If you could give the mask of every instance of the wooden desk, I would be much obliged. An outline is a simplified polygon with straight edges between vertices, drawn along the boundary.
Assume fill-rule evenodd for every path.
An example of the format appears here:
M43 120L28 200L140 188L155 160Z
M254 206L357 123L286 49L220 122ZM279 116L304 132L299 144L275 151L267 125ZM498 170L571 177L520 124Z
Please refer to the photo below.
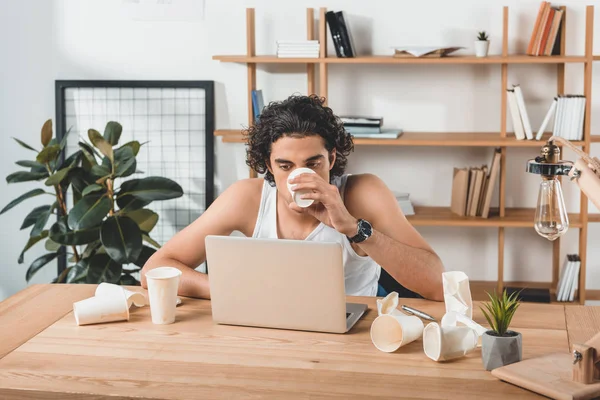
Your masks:
M96 285L35 285L0 303L0 399L130 399L286 398L373 398L377 397L410 398L540 398L535 394L498 380L483 369L479 350L456 362L435 363L424 355L421 339L391 354L377 351L370 341L369 330L376 313L375 298L348 298L352 301L369 303L370 308L367 313L348 334L341 335L216 325L212 323L210 301L185 298L178 310L176 324L161 326L151 324L149 307L133 308L130 321L77 327L71 311L73 301L92 296ZM514 318L513 328L522 333L524 358L559 351L568 352L570 340L585 341L600 329L600 307L523 304ZM400 300L440 318L444 312L444 304L414 299ZM476 306L475 321L485 324L481 314Z

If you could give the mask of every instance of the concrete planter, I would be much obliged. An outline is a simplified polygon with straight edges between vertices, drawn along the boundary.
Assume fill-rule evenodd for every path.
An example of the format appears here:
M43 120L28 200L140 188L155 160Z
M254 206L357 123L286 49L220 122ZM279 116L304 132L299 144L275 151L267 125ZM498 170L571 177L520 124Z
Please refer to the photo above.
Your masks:
M507 334L511 334L513 336L506 336L502 337L498 336L494 336L493 331L487 331L482 336L482 358L485 369L489 371L499 367L521 361L522 357L522 337L520 333L511 331L507 331Z

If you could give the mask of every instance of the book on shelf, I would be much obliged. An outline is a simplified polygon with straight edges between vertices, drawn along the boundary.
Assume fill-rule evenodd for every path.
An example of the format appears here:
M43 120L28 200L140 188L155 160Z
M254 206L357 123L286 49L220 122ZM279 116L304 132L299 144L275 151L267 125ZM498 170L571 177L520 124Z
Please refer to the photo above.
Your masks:
M282 58L319 58L320 45L318 40L305 40L299 41L281 40L277 42L277 57Z
M453 213L460 216L480 217L487 218L489 215L489 211L491 203L491 198L494 192L495 185L499 171L500 158L501 156L500 149L495 149L490 168L486 165L479 167L454 168L453 173L452 183L451 204L450 208Z
M336 11L329 11L325 14L327 25L328 25L332 40L337 57L342 58L351 58L356 56L356 53L352 36L348 22L348 20L342 11L334 12Z
M579 255L575 254L568 254L563 265L560 275L556 290L557 301L574 301L574 296L575 292L578 288L580 266L581 262Z
M264 107L264 102L263 97L262 90L257 90L255 89L251 91L252 97L252 102L254 118L255 122L257 122L262 111Z
M410 199L410 194L408 193L404 193L394 192L394 194L399 205L404 215L408 216L411 215L415 215L415 213L414 208Z
M346 130L355 138L381 139L395 139L401 136L403 132L401 129L383 129L378 132L365 132L357 131L353 132Z
M527 55L538 56L560 55L560 40L562 32L563 20L564 11L558 7L553 7L549 1L542 1L540 5L527 50Z

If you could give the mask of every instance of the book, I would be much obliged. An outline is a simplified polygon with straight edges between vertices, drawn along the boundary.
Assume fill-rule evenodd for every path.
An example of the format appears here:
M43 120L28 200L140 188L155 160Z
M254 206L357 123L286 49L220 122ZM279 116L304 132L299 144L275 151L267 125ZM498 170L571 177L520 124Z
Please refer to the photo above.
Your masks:
M552 6L550 2L546 1L541 1L538 13L532 31L527 49L526 54L534 56L547 56L560 54L561 40L564 12L561 8Z
M264 107L264 102L263 97L262 90L257 90L255 89L251 91L252 97L252 101L254 118L255 122L258 122L259 118L260 115Z
M547 113L546 114L539 129L535 139L540 141L548 124L556 108L557 102L557 98L555 97L552 102Z
M469 182L469 170L466 168L456 168L455 166L453 173L452 184L452 188L451 203L450 210L455 214L461 216L465 216L466 207Z
M525 105L524 99L520 85L516 84L518 85L513 85L514 92L517 102L519 113L526 137L529 141L533 139L533 135L527 111Z
M381 139L395 139L401 136L403 130L395 129L385 129L380 132L376 133L349 133L355 138Z
M495 148L493 156L490 171L487 181L486 186L486 191L481 212L481 216L484 218L488 218L491 203L491 199L494 193L495 184L499 173L500 166L501 152L501 148Z
M339 11L335 13L338 22L338 26L343 44L347 51L348 57L356 57L356 52L351 32L350 30L348 18L346 18L344 11Z
M507 89L508 110L510 111L511 118L516 139L521 140L525 139L525 132L520 114L514 89Z

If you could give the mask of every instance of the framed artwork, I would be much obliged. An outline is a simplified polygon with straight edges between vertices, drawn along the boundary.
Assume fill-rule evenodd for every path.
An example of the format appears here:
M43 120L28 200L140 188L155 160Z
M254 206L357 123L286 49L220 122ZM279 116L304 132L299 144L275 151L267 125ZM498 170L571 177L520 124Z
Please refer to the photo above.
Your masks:
M55 85L56 107L56 127L58 141L68 132L66 154L71 154L79 149L78 141L88 141L88 129L95 129L101 133L109 120L119 122L123 128L121 139L123 143L136 140L143 144L136 158L138 172L126 178L118 178L124 180L149 176L159 176L168 178L178 183L182 188L184 193L182 197L170 200L153 202L150 208L159 215L159 221L153 231L153 239L162 244L201 215L214 200L214 81L108 81L86 80L56 80ZM66 255L58 258L58 274L66 268ZM72 205L72 198L68 198L67 202Z

